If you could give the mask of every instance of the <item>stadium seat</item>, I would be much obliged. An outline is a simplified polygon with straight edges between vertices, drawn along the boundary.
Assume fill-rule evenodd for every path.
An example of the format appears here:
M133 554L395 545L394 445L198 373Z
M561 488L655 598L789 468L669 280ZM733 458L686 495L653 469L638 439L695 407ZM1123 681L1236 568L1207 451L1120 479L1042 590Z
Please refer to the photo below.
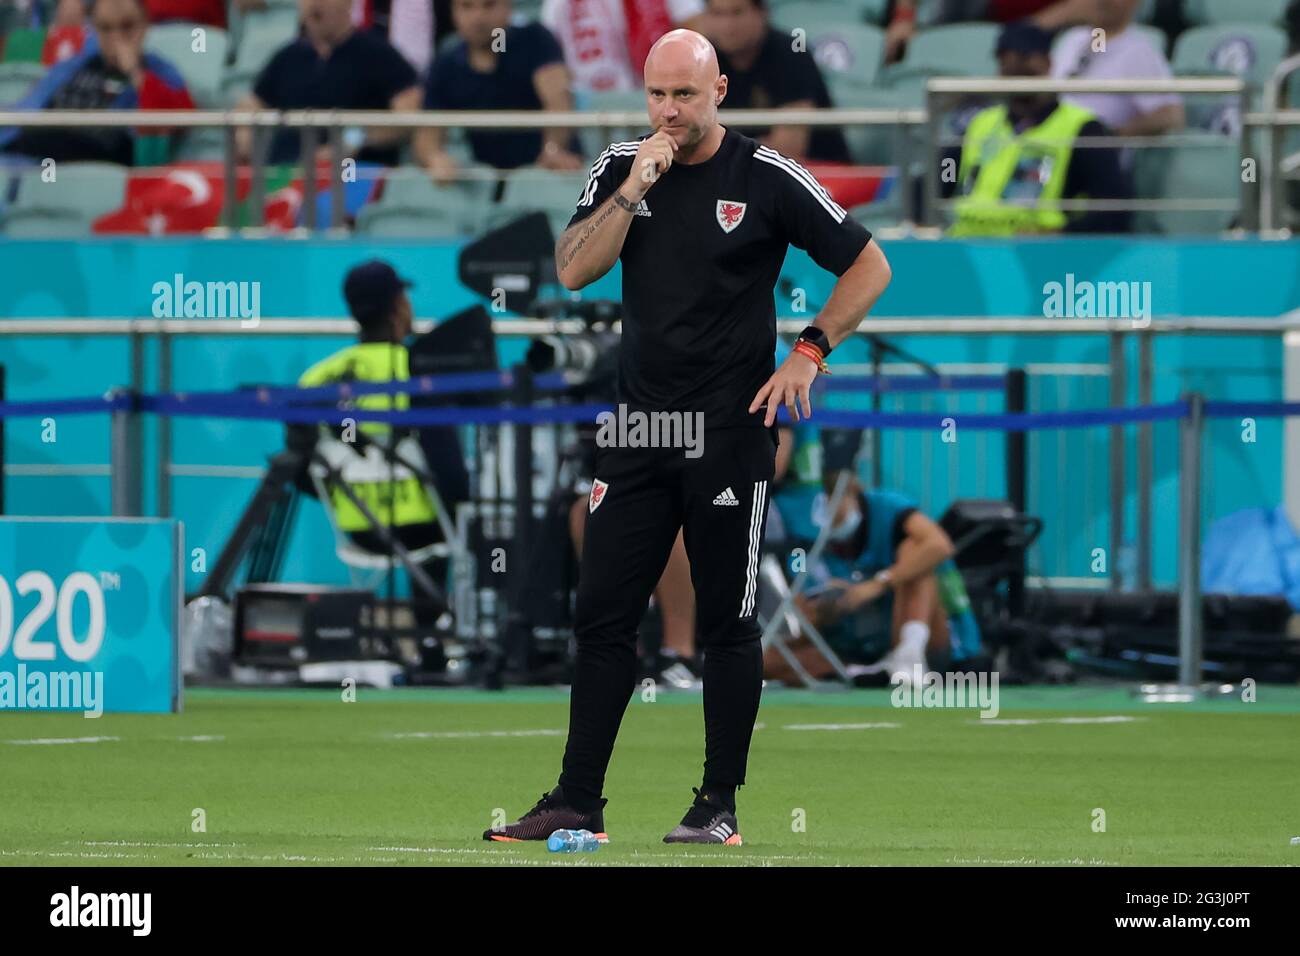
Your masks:
M64 162L56 166L56 182L43 182L40 167L21 173L17 195L6 213L3 224L5 235L12 238L38 238L87 235L95 219L120 207L124 201L127 172L125 167L99 162Z
M998 25L982 23L964 23L920 29L909 43L900 65L910 71L920 71L946 75L992 76L997 74L998 68L994 50L999 29Z
M225 156L225 133L223 129L211 128L194 128L187 130L177 146L174 158L174 162L190 162L223 160Z
M899 161L899 135L893 126L881 125L844 125L842 129L853 162L868 165L890 165ZM853 83L837 82L832 78L831 97L837 107L877 109L911 108L913 91L900 92L889 88L874 87L866 88Z
M802 29L808 37L823 31L862 23L861 16L845 4L839 3L816 2L812 0L794 0L773 9L770 19L774 29L785 32Z
M1146 36L1152 44L1163 56L1168 57L1169 53L1169 36L1165 31L1153 25L1138 23L1134 23L1130 27L1138 33Z
M769 0L770 18L772 23L781 26L786 24L785 11L792 7L821 7L837 9L840 20L855 23L880 23L883 19L889 0Z
M852 207L848 211L852 217L874 233L884 228L894 228L902 222L904 215L901 200L901 189L896 185L889 197L881 200Z
M1257 24L1232 24L1199 27L1182 33L1176 42L1172 64L1177 75L1236 75L1251 84L1250 101L1258 104L1261 89L1285 54L1286 37L1278 28ZM1236 135L1240 129L1239 102L1236 96L1216 98L1202 96L1185 98L1189 127Z
M528 212L542 211L548 215L554 235L558 237L570 220L588 178L588 172L557 172L534 167L524 167L507 173L504 191L500 202L492 214L490 224L496 226Z
M584 94L582 109L586 111L633 111L643 116L644 121L636 127L583 127L577 132L584 155L591 161L612 142L628 141L650 130L647 112L646 95L639 90L629 91L591 91Z
M257 76L256 72L235 72L228 70L222 75L217 100L217 108L228 108L236 106L252 89Z
M1134 178L1138 197L1144 199L1181 199L1237 201L1240 197L1240 148L1234 138L1206 133L1201 136L1200 141L1172 147L1138 150L1135 159ZM1169 234L1213 234L1228 228L1237 216L1234 210L1154 211L1143 210L1134 215L1137 231L1153 231Z
M467 170L473 177L445 187L434 184L422 169L404 168L391 171L386 176L381 197L361 209L357 217L356 233L376 237L439 237L462 236L480 229L487 214L495 181L487 176L488 167L470 166Z
M1285 54L1287 43L1285 34L1278 28L1266 25L1246 23L1235 23L1196 27L1180 35L1175 45L1172 65L1175 72L1181 74L1230 74L1239 76L1258 87L1264 84Z
M299 30L299 15L296 6L273 6L266 10L249 12L243 15L238 40L235 46L230 72L256 75L278 50L297 37Z
M185 22L175 22L151 26L146 37L145 50L161 56L172 64L182 75L197 106L205 108L219 105L222 75L228 51L228 37L226 31L220 28ZM204 49L201 53L194 50L194 29L204 29Z
M1250 23L1272 25L1279 25L1282 21L1287 0L1184 0L1184 16L1190 24Z
M45 39L45 31L38 29L18 29L9 33L4 44L4 63L40 63Z
M874 84L883 60L884 34L878 27L858 24L840 24L811 31L809 39L814 58L829 84L833 77L843 82L867 86Z
M220 77L215 101L220 106L232 106L238 103L252 88L264 66L278 50L298 35L298 13L296 7L274 6L264 11L256 11L244 15L239 28L239 38L233 50L233 58ZM232 25L232 43L235 36Z
M264 13L271 10L292 10L297 14L300 0L263 0L266 10L245 12L240 9L239 5L232 0L227 4L228 12L227 22L230 36L232 54L237 48L246 30L246 22L251 14Z
M514 19L518 22L533 22L539 19L542 5L541 0L516 0L513 4Z
M997 66L993 51L998 27L988 24L962 24L919 31L909 46L902 61L881 68L878 79L879 86L890 92L897 105L904 108L924 108L926 104L926 85L929 78L945 76L997 76Z
M45 67L38 63L20 62L7 62L0 65L0 105L8 106L20 100L28 91L45 73Z

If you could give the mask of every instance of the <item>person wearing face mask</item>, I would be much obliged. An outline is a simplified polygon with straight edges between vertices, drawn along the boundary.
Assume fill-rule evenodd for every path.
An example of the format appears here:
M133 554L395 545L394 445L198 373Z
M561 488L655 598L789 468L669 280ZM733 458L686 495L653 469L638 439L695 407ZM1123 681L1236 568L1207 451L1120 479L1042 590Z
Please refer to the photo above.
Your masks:
M808 568L813 585L796 598L798 606L847 664L850 675L860 686L912 680L932 662L959 664L981 656L981 638L959 573L953 561L954 547L946 532L903 494L884 490L865 490L853 476L833 516L826 514L828 500L842 472L831 470L823 475L824 494L814 507L818 524L830 522L829 541L821 558ZM788 645L808 672L817 679L834 673L831 665L810 642L800 639ZM791 680L795 672L773 647L765 655L765 677L770 680Z
M946 199L956 193L955 220L948 233L955 236L1003 236L1070 233L1123 233L1131 230L1131 210L1062 210L1060 202L1079 200L1131 200L1134 192L1130 174L1122 167L1119 149L1077 141L1114 134L1090 111L1048 93L1018 93L975 113L966 126L960 150L948 150L939 165L939 191ZM1003 28L996 47L1000 77L1048 77L1050 73L1052 35L1030 21L1016 21Z

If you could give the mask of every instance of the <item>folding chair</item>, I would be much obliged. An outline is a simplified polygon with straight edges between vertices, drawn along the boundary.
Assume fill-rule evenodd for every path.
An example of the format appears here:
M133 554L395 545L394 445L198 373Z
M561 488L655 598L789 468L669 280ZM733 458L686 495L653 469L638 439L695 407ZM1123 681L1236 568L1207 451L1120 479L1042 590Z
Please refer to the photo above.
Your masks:
M850 684L850 678L842 660L794 601L808 578L808 570L820 556L829 540L831 525L828 521L821 529L807 555L803 570L796 574L793 582L787 584L782 566L773 555L764 555L759 568L760 586L759 615L765 623L761 641L763 649L774 647L806 687L815 688L824 685L809 674L788 645L789 641L801 636L806 637L830 664L841 680ZM827 513L834 516L849 486L849 472L840 475L827 506Z
M465 544L458 536L435 484L418 439L412 435L401 438L391 450L365 435L361 447L342 441L323 429L309 468L309 474L334 535L336 556L347 566L354 585L376 589L392 568L392 555L373 552L360 546L341 527L333 505L332 492L337 487L362 511L377 535L386 540L411 577L413 583L435 600L444 601L443 589L433 584L420 565L429 558L458 556L464 551ZM444 540L408 551L348 486L360 482L402 481L413 477L418 479L429 496Z

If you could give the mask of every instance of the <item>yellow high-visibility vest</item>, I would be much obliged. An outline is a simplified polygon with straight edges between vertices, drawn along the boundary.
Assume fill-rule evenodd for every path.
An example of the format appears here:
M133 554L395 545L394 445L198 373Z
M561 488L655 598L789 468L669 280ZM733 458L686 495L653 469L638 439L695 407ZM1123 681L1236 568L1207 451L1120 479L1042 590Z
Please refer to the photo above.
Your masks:
M402 466L391 463L378 449L357 447L354 454L331 459L331 463L342 471L345 483L383 524L394 526L428 523L436 519L436 509L427 489L418 476ZM409 380L409 358L405 346L393 343L360 343L341 350L310 367L299 379L300 387L315 387L342 381L377 383ZM339 487L331 490L331 505L338 527L345 532L371 530L372 524ZM408 394L356 396L352 401L358 409L381 411L410 409ZM369 437L385 447L389 443L390 425L380 422L361 422L356 426ZM423 461L423 455L414 437L400 441L396 449L403 458Z
M960 159L959 184L962 195L955 203L956 221L947 232L955 236L1009 236L1028 233L1061 231L1068 219L1057 205L1063 194L1074 143L1084 125L1096 117L1091 112L1063 101L1038 125L1016 134L1011 126L1005 105L992 106L977 113L967 128Z

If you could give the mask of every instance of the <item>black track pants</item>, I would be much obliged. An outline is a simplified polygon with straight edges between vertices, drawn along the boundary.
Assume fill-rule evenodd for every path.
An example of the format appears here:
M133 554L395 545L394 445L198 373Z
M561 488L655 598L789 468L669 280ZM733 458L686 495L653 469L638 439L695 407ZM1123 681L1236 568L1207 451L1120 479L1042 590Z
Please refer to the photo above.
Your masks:
M679 528L683 528L697 604L697 649L704 651L705 783L731 787L742 784L762 687L762 655L756 611L758 569L777 442L776 429L745 427L705 432L701 457L687 458L683 449L600 447L580 566L575 625L577 652L568 738L560 782L566 792L588 803L599 797L621 719L636 685L635 632L665 566Z

